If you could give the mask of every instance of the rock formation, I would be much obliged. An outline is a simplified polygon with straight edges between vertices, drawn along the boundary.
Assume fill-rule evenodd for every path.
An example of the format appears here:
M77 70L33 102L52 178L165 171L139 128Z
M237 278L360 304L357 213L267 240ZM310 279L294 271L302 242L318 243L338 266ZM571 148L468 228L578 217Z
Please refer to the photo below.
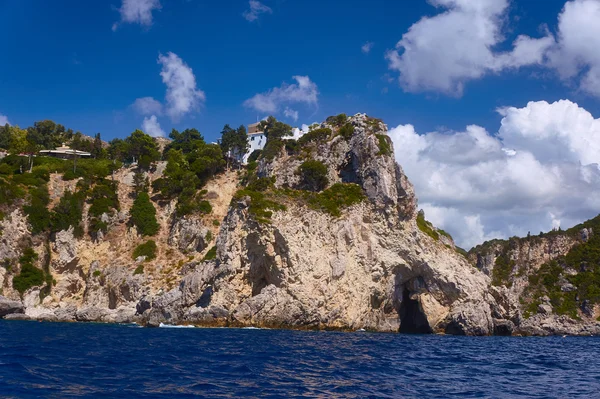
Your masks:
M543 264L563 255L594 232L587 230L578 238L556 236L513 246L501 241L487 243L465 255L457 251L450 237L430 225L419 215L413 187L395 160L385 124L359 113L340 124L330 120L317 128L322 135L293 146L288 143L275 148L273 157L262 157L254 169L242 173L228 172L206 185L213 202L213 214L176 217L173 203L154 202L161 230L153 237L159 250L155 259L132 258L132 251L145 240L127 223L131 203L132 171L126 168L115 174L121 206L119 213L105 218L109 229L94 239L89 236L76 237L73 228L56 233L49 246L32 236L24 216L17 208L1 222L0 259L19 259L20 242L27 241L38 251L40 268L45 266L55 282L50 293L44 294L45 285L31 288L21 295L10 287L19 265L15 261L12 272L0 266L0 279L5 297L0 297L0 317L69 321L137 322L154 327L161 323L209 326L250 326L280 328L358 330L416 333L443 333L465 335L560 334L596 334L600 328L589 319L586 323L556 315L546 302L540 304L540 312L527 318L519 299L527 287L526 278ZM320 162L326 168L326 186L319 192L305 192L300 167L308 160ZM508 257L523 267L523 274L497 285L494 270L499 256ZM147 176L151 180L159 178L165 167L163 163ZM266 184L262 189L243 188L251 180ZM54 184L53 195L60 196L59 184Z

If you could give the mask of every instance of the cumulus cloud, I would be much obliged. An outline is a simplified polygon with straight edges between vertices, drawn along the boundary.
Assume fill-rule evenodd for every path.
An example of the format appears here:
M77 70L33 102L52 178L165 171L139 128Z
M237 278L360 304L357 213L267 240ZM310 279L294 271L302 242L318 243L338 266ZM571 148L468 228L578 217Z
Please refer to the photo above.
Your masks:
M299 116L299 112L288 107L286 107L284 111L284 115L292 119L296 122L298 120Z
M396 158L414 185L426 217L438 226L452 233L459 245L469 248L487 239L547 231L562 223L564 227L568 227L600 213L600 170L597 163L600 158L600 148L597 144L600 132L600 121L575 103L563 100L550 104L546 102L531 102L524 108L505 108L500 111L503 117L500 129L494 136L481 127L472 125L461 132L432 132L419 135L412 125L400 125L389 132L395 146Z
M181 117L195 109L199 108L205 101L206 97L204 92L196 87L196 79L191 68L179 57L175 54L170 52L165 55L159 54L158 63L162 65L161 75L163 83L167 86L166 99L166 113L175 121L179 120Z
M424 17L410 27L397 44L395 49L387 52L386 57L390 69L400 73L399 81L406 91L436 91L455 96L461 96L466 82L479 78L490 73L497 73L503 70L531 65L541 65L544 61L546 52L555 43L551 34L541 38L533 38L522 35L515 40L510 52L498 52L493 50L505 40L502 34L502 28L508 6L508 0L430 0L431 5L446 10L432 17Z
M600 54L598 50L600 46L600 2L596 0L574 0L566 3L558 19L558 35L557 46L549 53L550 65L556 69L561 77L566 80L579 79L579 86L582 91L600 97Z
M141 98L137 98L131 106L137 112L142 115L153 115L151 114L161 115L163 111L163 107L161 103L152 97L145 97Z
M113 32L117 30L119 25L125 23L136 23L145 27L150 27L153 22L152 12L155 10L160 10L161 8L160 0L122 0L122 5L118 10L120 14L120 21L113 24L112 28Z
M165 133L160 126L156 116L154 115L149 117L145 117L142 123L142 130L147 134L153 137L164 137Z
M242 14L245 19L250 22L254 22L254 21L258 20L260 15L265 13L272 14L272 9L269 7L256 0L249 0L249 10L247 10Z
M3 115L0 114L0 126L4 126L9 123L7 116Z
M372 42L367 42L361 46L361 51L365 54L369 54L372 49L374 45L374 43Z
M245 106L260 112L273 113L278 112L283 105L290 104L295 104L318 105L318 88L316 84L310 80L309 76L292 76L297 83L291 84L284 83L279 87L274 88L264 93L257 94L244 102Z

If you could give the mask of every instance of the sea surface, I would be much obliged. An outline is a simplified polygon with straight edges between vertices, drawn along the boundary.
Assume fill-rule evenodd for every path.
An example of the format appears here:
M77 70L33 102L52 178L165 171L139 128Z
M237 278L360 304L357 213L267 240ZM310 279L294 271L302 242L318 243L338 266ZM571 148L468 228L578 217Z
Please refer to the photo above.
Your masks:
M489 337L463 337L366 333L310 332L254 329L146 328L130 325L25 322L0 320L0 397L17 398L190 398L194 397L221 398L492 398L600 398L600 338L556 337L543 338Z

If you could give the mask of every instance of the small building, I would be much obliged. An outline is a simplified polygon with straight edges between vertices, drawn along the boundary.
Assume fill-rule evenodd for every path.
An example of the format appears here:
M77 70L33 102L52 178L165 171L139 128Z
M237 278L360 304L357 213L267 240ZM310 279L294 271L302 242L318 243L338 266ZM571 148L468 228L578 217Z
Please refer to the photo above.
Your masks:
M62 159L72 159L75 157L91 157L91 153L77 150L71 148L63 144L62 146L57 148L53 150L43 150L39 151L40 155L44 155Z
M248 137L250 146L247 152L243 156L241 160L242 164L246 164L250 155L256 150L260 150L264 149L267 140L264 132L259 129L260 122L248 125Z

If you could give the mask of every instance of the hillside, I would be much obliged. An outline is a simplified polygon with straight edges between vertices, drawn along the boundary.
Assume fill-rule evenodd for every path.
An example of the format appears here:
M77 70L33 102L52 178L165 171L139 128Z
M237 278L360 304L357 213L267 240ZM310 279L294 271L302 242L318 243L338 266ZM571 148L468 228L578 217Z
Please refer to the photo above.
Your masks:
M564 233L551 233L541 237L486 243L466 254L454 246L451 236L429 223L418 209L413 187L394 158L393 146L383 121L363 115L330 117L296 141L288 139L289 126L270 118L264 125L268 138L267 146L245 168L230 167L219 145L207 144L195 129L172 133L172 141L158 143L138 130L125 140L111 142L105 150L108 158L73 161L9 156L0 163L1 256L0 279L0 315L7 318L72 321L136 322L146 325L189 324L205 326L252 326L280 328L361 330L478 335L503 334L592 334L600 331L595 296L595 266L573 274L585 259L596 266L594 221ZM564 278L578 290L563 292ZM235 135L246 130L228 130Z

